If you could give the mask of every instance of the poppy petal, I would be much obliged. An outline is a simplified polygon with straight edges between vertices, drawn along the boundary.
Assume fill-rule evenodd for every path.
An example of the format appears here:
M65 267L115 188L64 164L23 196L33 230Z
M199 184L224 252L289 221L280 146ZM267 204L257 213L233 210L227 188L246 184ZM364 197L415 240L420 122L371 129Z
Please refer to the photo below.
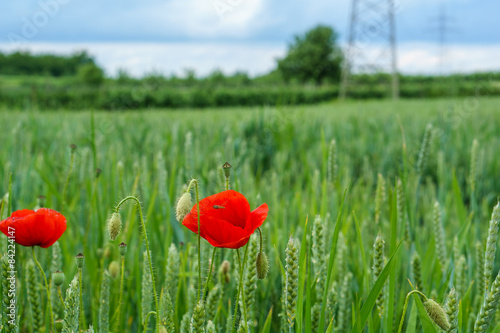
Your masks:
M46 248L54 244L66 230L66 220L63 215L51 209L42 208L36 211L29 210L22 210L16 211L8 218L0 222L0 230L6 235L14 240L17 244L24 246L38 246Z
M201 236L205 238L209 237L219 245L213 245L220 247L225 244L231 244L244 238L248 236L245 230L228 222L224 220L217 219L210 216L204 219L201 225ZM249 220L248 224L251 222Z
M207 240L213 247L234 248L240 248L246 244L256 228L262 225L268 214L268 207L266 203L251 212L248 200L240 193L232 190L228 190L205 198L199 202L200 218L200 236ZM198 209L197 204L194 204L191 210L183 219L182 224L194 233L198 234Z
M55 243L65 231L67 226L66 221L63 215L53 210L42 208L38 210L37 209L36 214L43 217L45 225L47 226L47 230L44 230L43 235L40 245L43 249L49 247Z
M252 232L256 230L257 228L261 226L266 219L269 211L268 205L265 203L260 206L251 212L251 225L253 230Z
M202 215L207 215L224 220L232 224L241 228L245 228L250 212L250 206L246 198L240 193L233 190L230 190L215 194L204 199L200 203L200 210Z

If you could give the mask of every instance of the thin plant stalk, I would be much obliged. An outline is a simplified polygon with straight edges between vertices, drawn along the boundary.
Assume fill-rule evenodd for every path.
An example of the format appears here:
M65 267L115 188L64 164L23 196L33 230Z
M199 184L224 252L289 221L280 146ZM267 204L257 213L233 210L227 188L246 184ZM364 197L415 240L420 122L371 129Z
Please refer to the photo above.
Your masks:
M202 293L201 266L201 234L200 236L201 230L200 214L199 195L198 183L197 179L192 179L189 184L188 187L187 192L190 192L193 185L195 186L196 203L197 211L197 219L198 231L197 235L198 251L198 284L197 301L199 301L202 296L201 291Z
M65 206L66 202L66 197L67 189L74 164L74 150L72 149L71 151L70 164L68 172L64 186L63 191L62 197L63 199L63 203Z
M424 299L427 299L427 297L421 292L417 290L413 290L409 292L406 297L403 310L399 327L398 332L398 333L402 333L401 332L404 322L404 320L406 313L410 296L414 293L416 293L424 297Z
M153 289L153 293L155 305L155 314L157 323L156 328L157 333L161 332L160 331L160 321L158 301L156 290L155 280L150 251L149 245L144 218L140 202L137 197L133 196L127 196L119 202L116 208L116 212L118 213L120 206L127 201L131 200L135 201L139 208L139 214L142 227L145 244L147 253L149 266L151 274L152 283Z
M213 249L211 263L210 262L209 272L203 293L202 296L204 300L205 295L207 292L210 281L211 280L212 272L214 264L215 256L217 247L214 247Z
M195 185L196 202L197 208L197 217L198 233L197 237L198 245L198 300L200 300L201 294L201 287L202 283L201 276L201 234L200 210L199 197L198 183L196 180Z
M78 268L79 280L79 289L80 309L80 318L82 327L86 327L86 322L83 304L83 298L82 283L83 285L82 276L82 268Z
M115 326L116 326L114 330L119 331L120 322L121 310L123 291L124 285L124 275L125 259L122 255L121 262L120 285L118 305L113 316L112 321L112 322L116 322Z
M236 249L238 257L240 272L240 276L238 289L236 298L235 309L233 317L233 321L232 328L231 332L234 333L235 329L236 320L240 293L242 294L243 302L243 310L245 322L245 325L247 325L247 318L246 307L244 299L244 294L243 290L244 288L243 281L244 269L246 262L247 254L248 252L249 242L248 242L245 248L244 256L243 260L243 264L241 263L240 252L239 254L239 249Z
M65 304L62 296L62 292L60 286L57 287L57 289L60 302L61 301L63 308L64 311L65 309Z
M46 276L40 264L37 259L35 253L35 249L33 245L32 250L34 260L40 271L43 277L46 289L47 297L47 298L49 309L51 324L51 329L53 333L54 331L54 321L53 312L52 308L50 291Z

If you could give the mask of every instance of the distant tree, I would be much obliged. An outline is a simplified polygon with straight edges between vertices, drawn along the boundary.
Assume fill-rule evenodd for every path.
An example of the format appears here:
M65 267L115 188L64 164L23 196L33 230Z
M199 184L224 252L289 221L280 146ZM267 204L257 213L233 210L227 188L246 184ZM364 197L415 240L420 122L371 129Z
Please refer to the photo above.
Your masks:
M22 51L18 51L8 54L4 54L0 53L0 73L7 75L33 75L62 76L71 76L76 75L79 67L85 64L94 64L94 60L86 51L82 51L69 56L65 56L48 54L31 54L30 52Z
M100 86L104 81L104 74L103 70L96 65L92 63L81 65L78 69L78 77L82 83L91 86Z
M227 80L226 77L223 72L219 69L215 69L207 78L206 80L209 84L214 85L223 85L225 84Z
M341 69L342 54L340 48L336 44L337 34L331 27L320 25L305 33L303 36L295 36L294 42L289 45L287 55L282 59L278 59L278 69L281 73L284 80L287 82L293 79L297 80L302 83L312 81L319 85L327 78L331 80L338 81L340 77Z
M122 68L121 67L118 71L116 81L121 84L127 84L133 82L134 80L130 75L126 69Z
M251 84L252 80L248 75L246 72L244 72L238 71L228 78L230 82L236 84L234 85L239 85L246 86Z

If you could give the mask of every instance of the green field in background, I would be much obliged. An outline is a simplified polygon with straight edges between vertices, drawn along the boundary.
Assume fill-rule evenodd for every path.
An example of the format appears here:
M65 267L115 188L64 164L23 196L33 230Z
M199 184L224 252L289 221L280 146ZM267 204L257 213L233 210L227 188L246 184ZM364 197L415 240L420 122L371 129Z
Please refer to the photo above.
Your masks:
M128 194L140 197L146 218L158 290L163 288L169 248L172 242L182 255L177 298L174 302L177 330L184 314L193 308L188 286L196 283L196 271L192 270L196 258L190 248L196 248L196 237L175 220L175 202L190 178L199 178L202 197L224 190L220 168L225 161L232 164L231 187L247 196L252 209L265 202L269 205L269 216L263 227L265 248L270 260L270 275L264 280L257 280L251 332L261 332L272 308L272 332L279 332L282 324L282 271L288 239L291 235L300 243L307 227L307 268L300 263L300 273L306 281L294 328L314 331L316 325L314 305L322 302L315 290L317 267L311 261L312 225L317 213L325 220L325 254L330 253L330 245L343 192L347 189L332 277L337 300L331 311L337 326L334 332L350 332L373 285L372 268L373 243L378 232L385 241L385 257L389 259L397 244L409 234L394 259L394 267L384 289L385 311L381 318L374 307L366 323L366 332L397 332L406 295L411 289L407 279L414 282L411 258L417 252L421 259L422 292L443 304L452 285L461 292L460 332L468 332L479 310L483 291L477 289L480 269L475 248L484 249L492 210L500 193L500 98L493 97L453 99L345 102L328 103L310 106L207 109L149 110L119 112L63 111L28 112L4 110L0 113L0 197L8 192L9 176L12 172L12 210L36 207L38 196L45 195L45 206L60 211L68 218L68 229L59 241L63 255L63 270L66 276L65 290L76 272L74 257L79 252L86 254L83 275L83 298L86 322L98 328L99 295L103 272L113 261L119 261L118 243L127 242L122 332L142 331L141 283L144 246L135 207L131 204L122 209L124 230L117 240L111 242L106 231L106 220L117 202ZM231 282L226 287L215 322L218 332L224 332L230 304L234 305L237 281L233 251L225 249L217 252L215 271L224 259L231 262ZM18 300L21 331L30 332L31 323L25 284L25 265L32 252L19 246L17 250ZM438 331L411 298L404 326L411 332ZM440 265L433 224L433 209L436 199L441 205L446 265ZM417 174L417 159L427 124L432 124L428 160L421 175ZM396 218L395 187L397 179L403 179L405 199L405 218ZM478 140L476 192L471 193L470 182L471 149L474 138ZM379 173L385 179L379 223L375 222L375 195ZM333 139L336 143L336 179L328 178L330 146ZM50 277L51 249L36 249L42 265ZM119 279L112 279L110 313L114 312L118 299ZM70 144L77 145L73 167L70 171ZM205 258L212 254L209 244L202 239L202 248ZM467 263L457 276L457 261L462 255ZM500 332L500 323L494 322L491 332ZM500 267L496 259L493 271L493 279ZM6 238L2 236L0 253L4 252ZM204 275L208 268L208 257L202 264ZM40 290L44 305L47 296Z

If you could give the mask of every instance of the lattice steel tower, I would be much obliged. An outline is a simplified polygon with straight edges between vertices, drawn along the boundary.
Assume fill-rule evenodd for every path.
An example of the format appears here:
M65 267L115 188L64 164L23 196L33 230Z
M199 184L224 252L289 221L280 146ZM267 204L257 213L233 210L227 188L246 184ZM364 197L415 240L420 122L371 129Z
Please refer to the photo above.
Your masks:
M399 96L399 82L397 72L396 38L395 29L395 11L394 0L350 0L352 1L347 50L346 48L341 78L341 84L339 92L339 96L342 100L349 94L349 90L355 86L351 76L354 73L391 73L391 83L392 97L396 100Z
M438 16L432 19L433 26L431 28L432 32L436 34L438 38L439 50L439 74L445 74L446 68L451 69L449 56L447 50L447 38L450 32L457 32L452 22L456 20L452 17L447 15L445 5L441 4Z

